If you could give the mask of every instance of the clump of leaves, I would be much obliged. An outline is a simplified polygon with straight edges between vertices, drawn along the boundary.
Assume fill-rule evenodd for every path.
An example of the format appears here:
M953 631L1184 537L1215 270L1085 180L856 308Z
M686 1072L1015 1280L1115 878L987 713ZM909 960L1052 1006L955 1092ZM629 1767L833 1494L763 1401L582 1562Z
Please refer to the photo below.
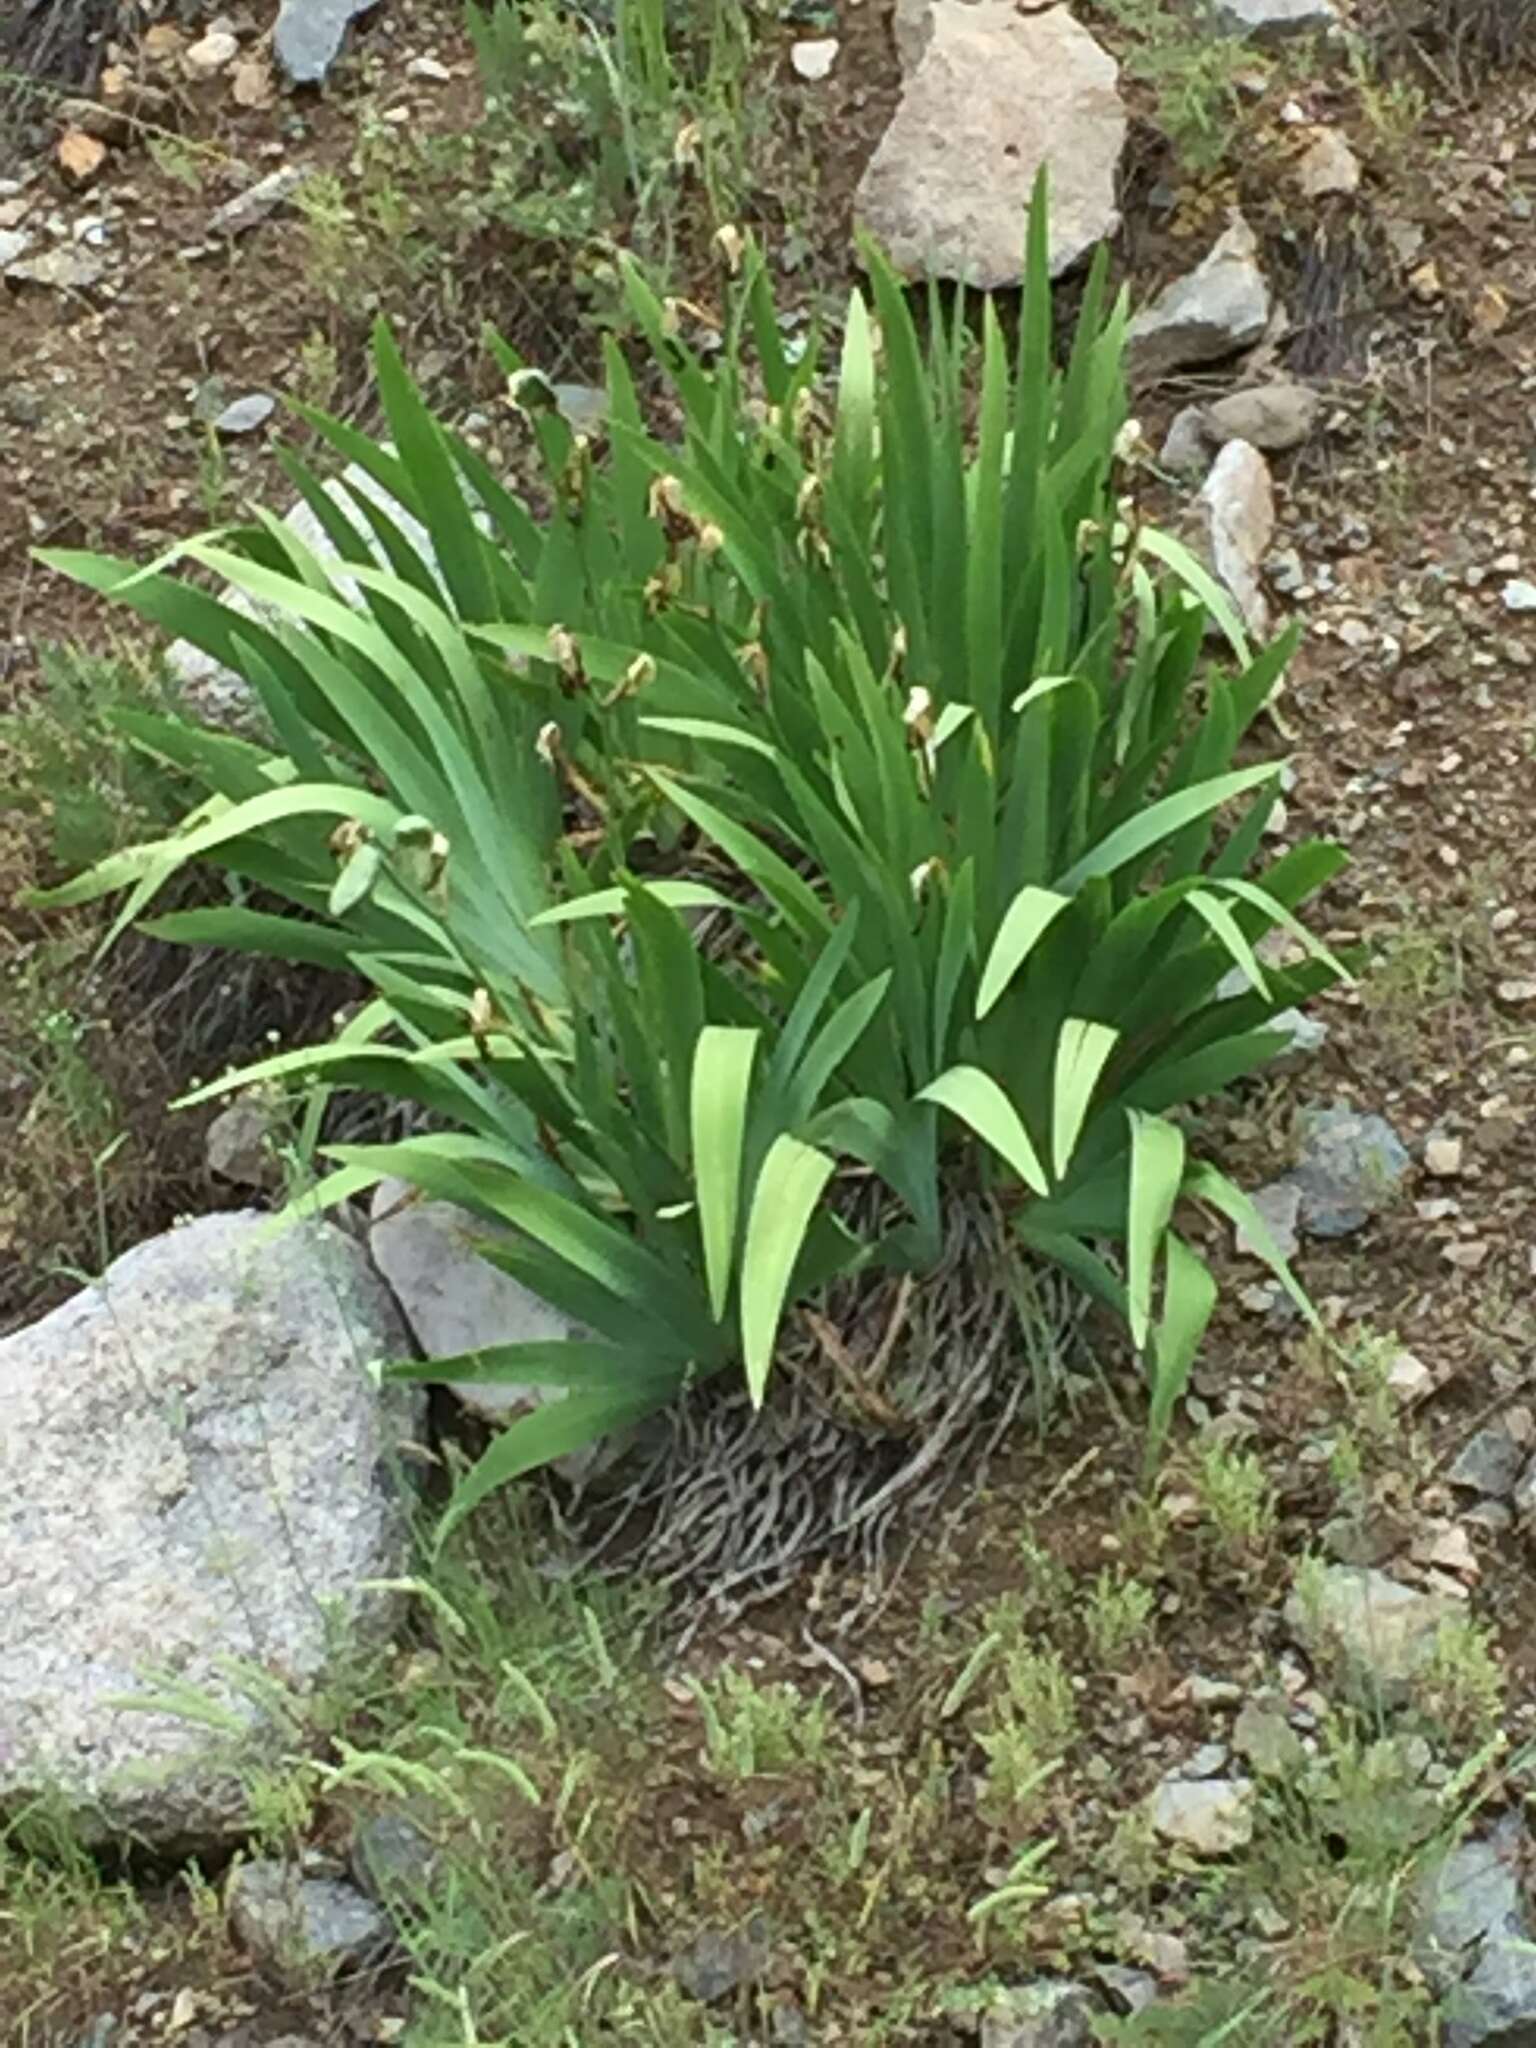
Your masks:
M289 470L343 559L329 566L275 519L183 553L270 609L254 620L167 574L77 553L46 557L246 675L279 739L269 750L171 718L125 718L138 743L201 779L209 794L177 833L101 863L53 901L127 891L123 919L138 917L186 861L222 864L235 888L228 907L153 919L160 935L351 967L374 994L332 1043L268 1060L234 1079L371 1090L425 1107L431 1127L394 1145L331 1146L320 1207L396 1174L503 1227L484 1254L585 1325L591 1336L393 1368L403 1376L508 1378L567 1390L503 1432L459 1490L448 1525L497 1483L651 1411L703 1376L736 1365L762 1400L785 1311L838 1275L877 1265L921 1273L937 1260L947 1189L987 1188L1010 1220L1018 1258L1055 1262L1123 1316L1149 1376L1148 1458L1157 1455L1215 1300L1214 1282L1177 1220L1181 1203L1207 1204L1269 1243L1251 1203L1187 1145L1180 1106L1229 1085L1286 1045L1272 1019L1343 972L1294 914L1343 860L1331 845L1303 844L1257 873L1281 764L1234 759L1285 664L1288 642L1252 656L1221 592L1182 548L1120 508L1126 312L1094 273L1066 365L1054 366L1043 191L1032 209L1028 284L1014 350L987 304L973 351L968 304L929 307L927 344L893 271L869 251L871 294L851 298L835 370L820 339L787 351L761 256L748 246L717 354L702 360L636 269L626 275L632 314L683 420L677 443L648 431L626 361L610 347L606 438L575 433L539 373L500 351L546 475L549 515L536 521L470 446L429 414L383 333L375 357L393 450L306 407L304 418L431 534L430 555L366 492L339 506L297 462ZM1304 942L1299 966L1262 966L1257 943L1279 925ZM238 900L250 879L296 907L284 918ZM1235 670L1206 660L1213 618L1238 656ZM886 1203L853 1202L873 1176Z

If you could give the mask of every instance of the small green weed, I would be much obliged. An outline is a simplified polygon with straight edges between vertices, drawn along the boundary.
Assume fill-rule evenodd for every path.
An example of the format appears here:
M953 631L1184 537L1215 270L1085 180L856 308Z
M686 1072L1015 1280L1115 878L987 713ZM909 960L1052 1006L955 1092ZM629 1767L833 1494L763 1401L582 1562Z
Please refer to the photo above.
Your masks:
M727 1665L709 1684L694 1682L693 1689L704 1722L706 1755L711 1768L724 1778L746 1778L819 1763L826 1753L830 1716L821 1697L806 1698L789 1682L760 1683L746 1672Z
M1083 1624L1094 1659L1103 1667L1113 1667L1130 1650L1140 1645L1148 1636L1156 1602L1154 1591L1138 1580L1107 1567L1096 1577L1082 1603Z
M1130 2019L1107 2022L1104 2037L1109 2043L1212 2048L1217 2041L1251 2043L1256 2048L1318 2048L1346 2038L1377 2048L1404 2048L1432 2038L1434 1996L1416 1961L1422 1878L1456 1838L1489 1785L1495 1748L1487 1748L1447 1785L1436 1787L1425 1777L1432 1751L1420 1737L1381 1737L1348 1716L1325 1725L1314 1754L1260 1781L1254 1840L1208 1890L1205 1902L1231 1926L1260 1932L1229 1969L1204 1971L1184 1990ZM1155 1842L1121 1829L1112 1862L1121 1883L1145 1897L1168 1880Z
M1273 1489L1258 1454L1238 1451L1225 1444L1215 1442L1202 1449L1194 1481L1204 1520L1219 1550L1237 1565L1251 1562L1268 1550L1276 1531L1276 1508Z
M169 831L185 807L187 788L164 764L128 742L119 724L125 714L161 713L173 708L170 688L146 660L126 653L105 656L55 649L43 652L41 687L0 720L0 808L9 829L34 839L48 865L66 869L116 851L137 837Z
M1466 1616L1445 1621L1437 1631L1431 1657L1415 1682L1415 1699L1422 1712L1462 1746L1485 1743L1497 1733L1505 1716L1507 1685L1492 1633Z
M1111 36L1128 76L1148 86L1156 96L1156 121L1186 168L1202 172L1222 163L1238 132L1242 110L1237 78L1255 69L1255 53L1242 39L1216 34L1179 0L1097 0L1097 10L1111 24Z

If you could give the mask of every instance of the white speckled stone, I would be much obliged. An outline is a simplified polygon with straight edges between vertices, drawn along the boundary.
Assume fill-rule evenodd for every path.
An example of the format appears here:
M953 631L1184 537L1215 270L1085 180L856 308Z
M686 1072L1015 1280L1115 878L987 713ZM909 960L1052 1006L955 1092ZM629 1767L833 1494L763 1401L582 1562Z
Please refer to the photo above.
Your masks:
M404 1389L379 1394L365 1367L408 1348L395 1305L360 1248L328 1224L270 1234L267 1216L249 1212L206 1216L138 1247L51 1315L0 1343L0 1812L44 1793L57 1796L89 1839L129 1833L151 1844L180 1847L223 1835L240 1824L240 1772L279 1738L238 1678L243 1666L304 1696L326 1674L339 1634L387 1626L391 1602L363 1583L401 1570L408 1526L393 1455L421 1417L420 1397ZM168 1672L215 1703L211 1720L124 1705L151 1674Z

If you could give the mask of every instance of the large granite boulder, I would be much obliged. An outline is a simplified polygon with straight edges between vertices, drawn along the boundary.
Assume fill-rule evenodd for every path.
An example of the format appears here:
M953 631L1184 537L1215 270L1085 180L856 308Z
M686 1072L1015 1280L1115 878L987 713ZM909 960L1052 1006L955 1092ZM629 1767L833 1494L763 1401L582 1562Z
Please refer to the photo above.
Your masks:
M40 1796L61 1805L88 1840L124 1836L176 1849L220 1838L241 1825L241 1774L293 1737L270 1714L273 1687L302 1706L350 1643L389 1624L391 1600L368 1583L398 1574L407 1559L407 1508L395 1456L420 1421L420 1397L407 1390L378 1391L367 1366L408 1348L396 1307L360 1248L328 1224L273 1232L269 1217L247 1212L201 1217L115 1260L98 1283L0 1344L0 1813Z

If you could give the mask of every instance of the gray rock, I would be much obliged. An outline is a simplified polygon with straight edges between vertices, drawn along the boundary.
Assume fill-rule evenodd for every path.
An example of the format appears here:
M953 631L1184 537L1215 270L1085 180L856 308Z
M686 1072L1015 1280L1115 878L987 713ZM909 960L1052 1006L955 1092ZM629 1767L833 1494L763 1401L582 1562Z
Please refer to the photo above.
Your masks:
M1115 61L1062 6L1024 14L1007 0L931 0L906 10L897 32L909 69L897 110L863 176L856 201L857 217L907 275L956 278L988 291L1021 282L1029 201L1042 163L1050 167L1050 265L1053 276L1070 268L1119 226L1114 182L1127 128Z
M1259 340L1267 328L1271 307L1270 291L1258 263L1256 239L1239 211L1231 212L1228 227L1196 269L1171 283L1131 321L1127 358L1134 377L1153 379L1173 369L1220 360Z
M601 432L606 425L609 412L609 395L604 387L559 381L551 386L559 410L570 426L578 431L593 435Z
M205 1156L211 1173L237 1184L261 1188L273 1183L278 1169L270 1144L270 1123L267 1113L253 1101L233 1102L214 1117L205 1136Z
M684 1993L702 2003L714 2003L762 1977L770 1958L767 1926L759 1917L745 1927L729 1933L706 1929L671 1959L671 1974Z
M360 1249L334 1228L317 1224L272 1235L269 1218L249 1212L205 1217L140 1246L113 1263L100 1282L0 1345L0 1810L46 1794L62 1802L87 1840L129 1834L174 1849L227 1837L245 1817L243 1778L293 1735L273 1725L256 1692L241 1689L242 1665L284 1685L300 1704L332 1669L340 1632L375 1633L392 1619L393 1601L368 1583L399 1574L409 1550L405 1506L387 1469L396 1445L419 1424L420 1397L393 1388L382 1399L363 1368L369 1359L400 1354L407 1342L393 1303ZM125 1702L161 1693L166 1670L193 1712Z
M234 1935L261 1970L297 1987L308 1987L338 1975L347 1968L379 1959L389 1944L390 1924L378 1907L342 1879L308 1876L299 1865L262 1859L236 1866L227 1888L227 1906Z
M1294 448L1307 439L1314 427L1322 405L1320 395L1310 387L1289 381L1281 381L1233 392L1204 409L1204 424L1211 437L1220 444L1240 439L1263 451L1278 452Z
M276 408L276 400L268 393L248 393L233 401L222 410L213 421L214 430L227 437L239 437L255 432L270 419Z
M1299 1248L1298 1222L1300 1205L1300 1191L1287 1180L1278 1180L1255 1191L1251 1199L1281 1256L1289 1262ZM1238 1253L1250 1256L1263 1256L1246 1232L1238 1229L1235 1234Z
M1318 1054L1329 1038L1328 1023L1293 1007L1277 1014L1269 1021L1268 1029L1287 1033L1288 1045L1269 1064L1267 1071L1272 1074L1297 1072Z
M1170 474L1188 479L1203 477L1210 465L1212 445L1207 433L1205 409L1196 405L1187 405L1177 413L1170 425L1159 454L1159 465Z
M107 274L107 263L101 256L82 246L71 244L59 244L35 256L23 255L4 264L4 277L17 282L28 282L59 290L87 290L101 282Z
M385 1907L410 1906L429 1898L441 1875L442 1859L430 1836L405 1813L386 1811L368 1817L354 1831L349 1857L350 1873L360 1889Z
M590 1334L475 1251L474 1242L496 1234L490 1225L446 1201L418 1199L405 1182L386 1179L374 1191L369 1244L374 1263L391 1287L424 1358L449 1357L495 1345L526 1341L549 1341ZM549 1400L562 1398L563 1390L524 1384L449 1382L455 1397L486 1419L504 1422Z
M1497 1500L1507 1499L1513 1496L1526 1460L1525 1450L1502 1428L1490 1427L1477 1432L1461 1450L1446 1475L1451 1485Z
M1158 1993L1157 1980L1147 1971L1117 1964L1099 1964L1092 1969L1092 1976L1117 2012L1133 2014L1143 2011L1155 2003Z
M1536 584L1525 578L1514 578L1504 584L1501 597L1505 609L1513 613L1527 613L1536 611Z
M1404 1586L1374 1568L1338 1564L1321 1569L1313 1586L1291 1593L1283 1616L1296 1641L1320 1664L1337 1674L1350 1698L1369 1708L1400 1706L1407 1700L1412 1682L1432 1658L1441 1624L1463 1614L1459 1601Z
M1295 595L1303 590L1306 584L1306 573L1299 553L1293 546L1272 550L1264 565L1266 575L1272 587L1283 595Z
M1153 1828L1165 1839L1204 1857L1227 1854L1246 1845L1253 1838L1253 1784L1224 1778L1193 1780L1170 1778L1161 1782L1152 1793L1150 1811Z
M1528 1523L1536 1513L1536 1456L1527 1462L1516 1483L1511 1502L1515 1515L1524 1523Z
M1500 1500L1483 1499L1467 1509L1461 1520L1470 1528L1483 1531L1491 1535L1503 1535L1515 1526L1516 1512L1514 1507Z
M1224 1770L1229 1760L1229 1750L1224 1743L1210 1742L1201 1745L1178 1765L1176 1775L1187 1780L1213 1779Z
M1202 549L1215 575L1230 594L1246 628L1261 637L1268 628L1269 610L1262 583L1262 569L1274 532L1273 486L1265 457L1245 441L1232 440L1221 449L1197 498Z
M1097 2037L1094 2021L1102 2007L1087 1987L1070 1980L1043 1978L1007 1991L986 2010L981 2021L981 2048L1090 2048Z
M1301 1227L1310 1236L1330 1239L1354 1233L1395 1197L1411 1169L1410 1153L1385 1119L1339 1105L1303 1113L1301 1158L1291 1177L1301 1192Z
M1300 1768L1305 1757L1300 1738L1282 1710L1249 1700L1238 1714L1232 1732L1233 1747L1255 1772L1262 1776L1286 1775Z
M24 257L33 244L34 237L23 229L0 230L0 271L9 271L10 266Z
M1338 14L1331 0L1216 0L1214 11L1216 25L1226 33L1245 36L1259 43L1274 42L1290 36L1324 32L1337 24Z
M355 18L370 11L376 0L282 0L274 32L273 51L278 63L289 80L298 86L323 83L339 53L349 26Z
M14 385L0 393L0 415L7 423L26 430L35 430L44 424L48 416L48 406L41 394L26 385Z
M1344 1565L1369 1566L1384 1564L1401 1551L1410 1534L1403 1517L1381 1508L1366 1506L1333 1516L1323 1526L1321 1533L1322 1547L1329 1557Z
M1519 1816L1508 1815L1482 1840L1466 1843L1451 1851L1426 1880L1421 1900L1421 1930L1416 1959L1443 1998L1441 2041L1449 2048L1532 2048L1536 2041L1536 1935L1526 1903L1520 1874L1531 1847Z
M209 226L212 233L233 237L243 234L264 221L289 201L311 175L310 167L284 166L267 174L217 209L210 219Z

